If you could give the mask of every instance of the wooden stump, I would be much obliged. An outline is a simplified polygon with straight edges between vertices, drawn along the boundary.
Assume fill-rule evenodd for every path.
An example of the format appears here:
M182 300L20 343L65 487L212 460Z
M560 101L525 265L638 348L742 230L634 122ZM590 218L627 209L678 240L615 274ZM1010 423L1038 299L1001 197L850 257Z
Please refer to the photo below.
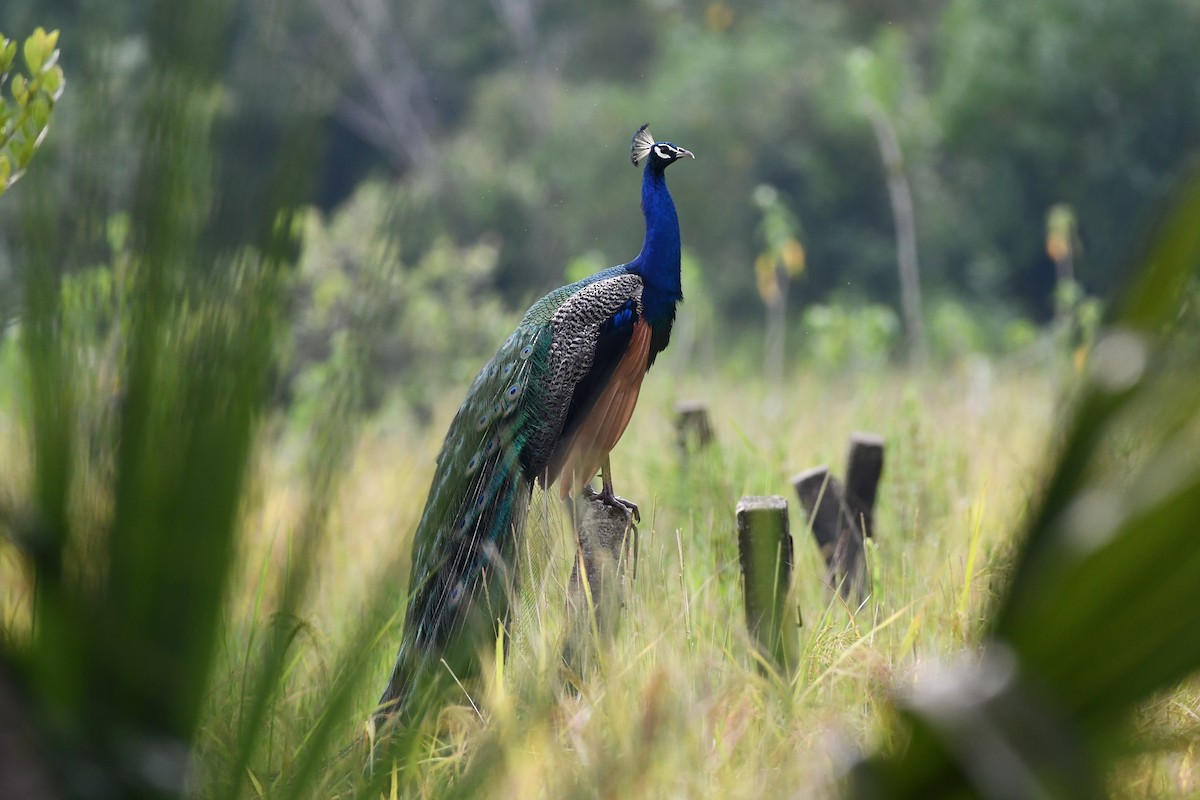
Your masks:
M854 598L861 602L870 591L870 577L865 551L865 540L874 536L873 510L884 463L884 443L881 437L865 433L855 433L851 437L845 486L823 465L800 473L793 478L793 486L810 521L811 531L827 564L827 580L847 600Z
M797 662L795 642L787 625L787 601L793 565L793 544L789 526L787 501L781 496L752 497L742 497L736 510L739 559L742 573L747 626L761 654L789 674Z
M843 518L844 493L841 484L830 472L828 466L822 465L796 475L792 480L793 486L810 521L811 531L827 564L831 563L837 543L847 520Z
M679 403L676 407L676 429L677 445L681 453L685 456L703 449L710 445L714 439L714 434L706 404L698 402Z
M850 449L848 454L845 498L852 516L859 526L865 537L870 538L874 535L873 510L884 463L884 440L880 437L869 433L855 432L850 439Z
M567 636L563 656L567 665L579 675L584 674L597 637L602 641L610 639L617 630L624 601L623 581L633 548L631 538L637 535L628 512L593 498L576 502L578 549L569 581L567 596Z

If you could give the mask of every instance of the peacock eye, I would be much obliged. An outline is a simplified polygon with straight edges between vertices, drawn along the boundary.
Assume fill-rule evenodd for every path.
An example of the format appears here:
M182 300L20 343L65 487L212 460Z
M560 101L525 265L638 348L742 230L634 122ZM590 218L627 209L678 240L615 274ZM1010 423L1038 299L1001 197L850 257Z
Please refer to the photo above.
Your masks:
M528 359L531 355L533 351L533 345L526 345L520 352L520 357L523 359Z

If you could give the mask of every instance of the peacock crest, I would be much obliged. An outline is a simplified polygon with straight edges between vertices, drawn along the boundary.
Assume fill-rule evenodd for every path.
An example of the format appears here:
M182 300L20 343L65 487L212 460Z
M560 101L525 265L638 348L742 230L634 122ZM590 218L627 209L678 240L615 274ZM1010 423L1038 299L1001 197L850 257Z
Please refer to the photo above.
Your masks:
M641 126L632 137L631 161L634 166L638 166L640 162L648 156L655 142L652 136L648 130L648 123Z

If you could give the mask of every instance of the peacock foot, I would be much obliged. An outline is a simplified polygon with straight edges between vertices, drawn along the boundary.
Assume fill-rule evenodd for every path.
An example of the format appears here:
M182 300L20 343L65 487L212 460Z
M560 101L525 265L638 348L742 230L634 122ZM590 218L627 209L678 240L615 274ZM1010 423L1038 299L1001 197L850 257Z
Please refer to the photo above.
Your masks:
M588 487L584 489L584 497L589 501L594 499L599 500L610 507L623 511L626 515L631 516L635 523L641 523L639 506L635 503L615 495L611 490L598 492Z

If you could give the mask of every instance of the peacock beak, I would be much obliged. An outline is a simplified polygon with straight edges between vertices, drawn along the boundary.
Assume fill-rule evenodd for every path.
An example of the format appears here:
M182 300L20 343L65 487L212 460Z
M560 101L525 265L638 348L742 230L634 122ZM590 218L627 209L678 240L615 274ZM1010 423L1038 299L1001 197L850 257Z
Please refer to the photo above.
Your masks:
M690 151L682 148L678 148L678 154L677 158L681 158L685 156L695 159L694 154Z

